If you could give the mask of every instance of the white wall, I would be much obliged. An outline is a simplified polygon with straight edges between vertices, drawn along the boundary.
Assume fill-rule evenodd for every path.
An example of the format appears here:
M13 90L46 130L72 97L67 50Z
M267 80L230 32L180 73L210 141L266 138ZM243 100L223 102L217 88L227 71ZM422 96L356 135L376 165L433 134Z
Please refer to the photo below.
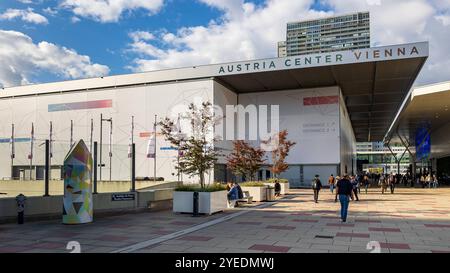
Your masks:
M221 117L222 121L215 126L215 135L224 138L226 133L227 127L225 120L226 116L226 105L236 105L238 100L238 95L221 84L215 81L214 82L214 105L220 106L222 113L216 111L215 113L216 117ZM222 164L226 164L226 156L233 150L233 146L231 141L220 140L215 143L215 147L217 147L222 154L219 158L218 163Z
M340 94L340 145L341 149L340 153L341 159L340 158L341 164L340 169L341 175L346 173L351 174L352 172L356 172L356 141L353 129L349 115L341 92ZM347 166L347 172L345 167Z
M113 118L113 155L112 160L113 180L130 180L130 160L128 156L128 147L131 130L131 116L135 116L136 170L136 175L152 177L154 159L146 159L146 153L148 137L139 137L140 132L153 132L154 115L158 114L158 121L168 115L173 107L180 104L188 104L198 97L208 101L213 101L213 81L209 79L184 82L126 88L120 88L96 91L77 92L6 99L0 99L0 138L9 138L11 134L11 123L15 123L16 137L30 137L31 123L35 122L36 149L34 163L44 165L44 145L40 146L49 134L49 122L53 120L54 141L55 139L53 163L61 165L65 154L69 151L70 128L70 120L74 121L74 140L82 138L89 144L90 126L90 119L94 118L94 140L99 142L100 128L100 114L103 113L103 118ZM157 176L161 176L168 180L176 180L176 173L173 162L177 153L172 150L160 150L160 148L171 146L159 135L157 141ZM113 108L48 112L48 105L52 104L93 101L97 100L112 100ZM0 143L0 178L10 176L10 170L9 143ZM108 139L109 135L109 123L103 122L103 163L107 164L103 169L102 179L109 179ZM16 143L16 154L15 165L28 165L29 143Z
M246 106L250 104L261 105L279 105L280 113L280 130L288 129L288 139L296 142L287 159L288 164L339 164L340 160L339 121L339 108L337 103L314 105L305 105L304 99L328 96L339 96L339 87L328 87L324 88L305 89L256 93L239 94L239 104Z

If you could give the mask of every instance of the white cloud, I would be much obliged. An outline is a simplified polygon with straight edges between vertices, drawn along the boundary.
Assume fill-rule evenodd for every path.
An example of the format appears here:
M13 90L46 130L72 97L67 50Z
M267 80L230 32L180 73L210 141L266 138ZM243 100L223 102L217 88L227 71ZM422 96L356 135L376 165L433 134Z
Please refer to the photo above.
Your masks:
M50 73L66 79L74 79L78 78L103 76L109 74L109 68L103 65L92 63L89 57L84 55L80 55L74 50L63 47L44 41L35 44L30 37L20 32L0 30L0 86L6 87L29 83L31 77L40 73Z
M450 15L438 15L434 17L436 18L435 19L439 21L445 26L450 26Z
M24 21L29 23L40 24L48 24L48 22L47 18L39 14L34 12L32 8L27 8L26 10L14 9L7 9L4 13L0 14L0 20L12 20L16 18L19 18Z
M306 19L329 15L329 13L308 9L314 1L310 0L273 0L267 1L265 5L261 6L237 0L222 1L216 0L201 0L206 4L224 11L224 16L206 26L198 26L179 29L176 33L163 33L159 35L160 42L165 44L161 47L156 46L154 41L134 40L129 44L130 50L135 52L142 56L147 56L135 60L132 69L136 71L142 71L173 67L185 66L214 63L235 60L249 59L274 56L276 52L276 42L285 39L286 23L301 18Z
M81 20L81 19L75 16L72 16L71 18L71 22L75 24L76 23L80 22Z
M48 8L43 9L43 12L49 15L54 16L58 14L58 10L54 9L50 7L46 7Z
M145 9L151 14L158 12L163 5L163 0L63 0L61 4L62 7L72 10L75 15L82 17L90 18L96 21L104 22L117 22L120 18L123 12L128 11L132 11L138 9Z
M276 56L276 43L285 39L286 27L287 22L358 11L371 11L371 40L373 46L387 45L430 40L430 56L418 80L419 84L437 81L450 80L450 76L447 72L450 65L450 53L447 46L450 42L450 0L345 0L321 0L322 4L331 7L330 12L312 10L313 0L268 0L262 5L257 6L242 0L197 0L203 3L223 11L223 16L207 25L181 28L174 33L166 32L158 35L157 39L148 41L132 39L128 49L138 54L130 68L134 71L145 71L166 68L223 62Z
M133 41L141 41L139 40L145 41L149 41L155 39L155 37L152 33L145 31L134 31L129 33L129 37L132 38Z

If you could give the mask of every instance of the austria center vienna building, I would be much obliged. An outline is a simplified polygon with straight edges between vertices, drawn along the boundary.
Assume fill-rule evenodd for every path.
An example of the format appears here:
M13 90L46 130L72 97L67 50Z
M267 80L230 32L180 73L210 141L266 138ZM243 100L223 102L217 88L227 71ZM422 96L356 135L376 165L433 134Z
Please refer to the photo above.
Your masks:
M153 177L155 159L147 157L148 142L154 132L155 117L158 121L169 115L176 105L185 105L200 99L221 107L241 105L245 110L254 105L258 112L258 118L262 119L261 106L267 106L268 110L263 114L270 115L272 107L278 106L280 130L288 129L288 139L296 142L287 159L290 168L281 176L289 179L292 188L309 184L316 173L325 178L330 175L356 172L356 142L382 141L402 102L407 95L428 56L428 42L419 42L379 47L353 49L258 60L243 60L239 62L206 65L130 74L6 88L0 92L0 155L6 155L0 159L0 177L20 179L30 167L34 178L40 178L44 164L43 140L48 139L51 128L53 141L52 176L59 177L62 163L72 141L83 139L87 144L91 139L98 141L102 137L102 179L128 180L130 176L128 150L131 137L136 145L136 177ZM174 161L179 153L159 133L156 128L156 176L172 181L177 179ZM226 167L225 157L221 156L214 169L206 176L209 182L231 180L231 174ZM232 149L232 140L224 139L214 144L225 155ZM260 170L260 177L263 181L271 175L267 167ZM10 158L11 140L12 133L15 139L14 158ZM30 144L34 141L34 155L30 164Z

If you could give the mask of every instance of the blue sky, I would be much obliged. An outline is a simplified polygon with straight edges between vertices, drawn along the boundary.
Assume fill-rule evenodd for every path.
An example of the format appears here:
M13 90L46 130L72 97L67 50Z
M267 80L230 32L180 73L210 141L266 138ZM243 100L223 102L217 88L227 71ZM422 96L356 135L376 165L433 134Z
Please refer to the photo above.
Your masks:
M20 9L31 7L38 13L45 15L49 21L48 25L41 26L25 23L21 20L1 21L0 28L19 31L29 36L36 42L43 40L74 49L80 54L90 56L93 62L109 65L110 74L131 73L126 67L135 54L125 54L124 50L129 42L128 33L136 30L157 31L164 29L174 33L178 28L200 25L207 25L210 20L220 17L222 12L216 9L195 1L185 0L173 0L166 3L161 11L153 16L148 16L148 11L141 9L127 12L119 22L101 23L91 20L81 20L75 24L69 19L74 15L68 10L60 9L55 17L46 15L43 9L58 6L58 1L50 0L35 4L25 4L15 0L1 0L0 5L0 12L9 8ZM43 73L36 80L42 81L57 80L57 76Z
M285 38L286 21L309 19L343 13L369 10L371 14L372 45L382 45L429 40L431 48L430 58L418 82L423 83L450 79L443 70L450 65L449 53L445 45L450 41L450 0L295 0L256 0L252 1L236 0L1 0L0 5L0 86L5 86L128 73L165 68L276 56L276 42ZM102 4L101 9L95 4Z

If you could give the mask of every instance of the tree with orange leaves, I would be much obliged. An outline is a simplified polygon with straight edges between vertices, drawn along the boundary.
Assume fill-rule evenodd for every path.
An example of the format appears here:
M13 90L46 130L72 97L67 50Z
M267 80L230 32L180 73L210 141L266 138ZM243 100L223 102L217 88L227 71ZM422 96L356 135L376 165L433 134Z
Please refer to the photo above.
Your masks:
M250 180L253 180L256 172L260 169L265 160L263 158L265 153L262 149L253 147L249 144L241 140L233 141L233 150L231 154L227 158L227 165L230 170L237 176L245 176L250 178Z
M272 141L272 139L261 142L267 145L271 145L272 149L271 153L272 163L271 170L274 176L274 177L278 177L281 173L287 170L289 166L285 161L287 157L292 146L293 146L297 143L287 140L287 136L288 134L287 130L283 130L276 135Z

